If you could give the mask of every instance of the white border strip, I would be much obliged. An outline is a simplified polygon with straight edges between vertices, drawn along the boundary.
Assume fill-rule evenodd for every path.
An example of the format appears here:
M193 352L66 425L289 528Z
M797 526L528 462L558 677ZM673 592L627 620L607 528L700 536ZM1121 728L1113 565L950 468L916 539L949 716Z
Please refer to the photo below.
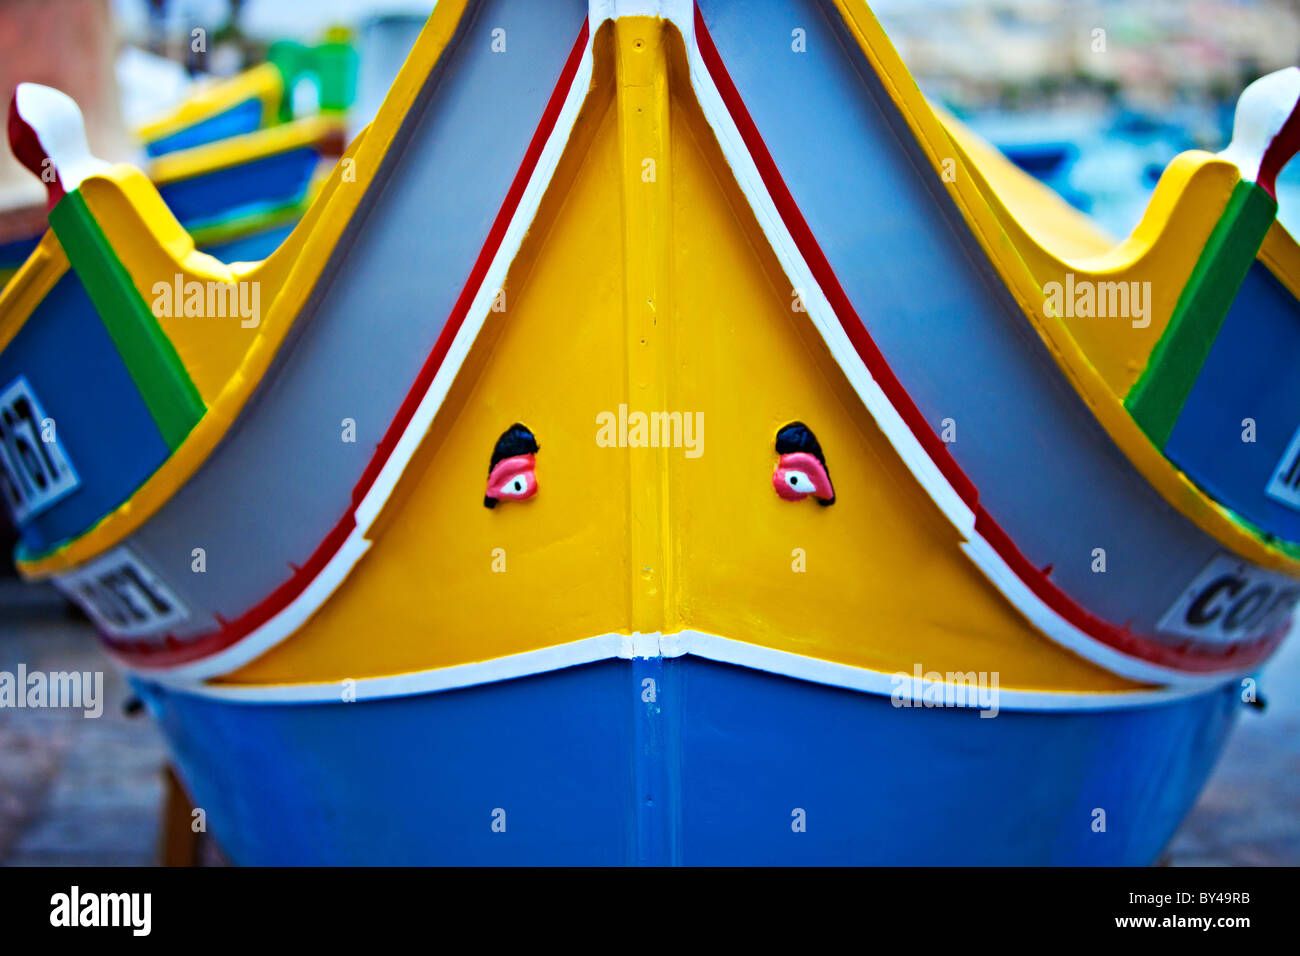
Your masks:
M594 32L597 26L607 19L636 16L655 17L673 21L680 28L683 22L693 24L694 8L694 0L589 0L589 21Z
M927 688L946 688L960 685L924 680L902 672L891 674L758 646L694 630L670 634L606 634L556 646L480 662L399 675L307 684L251 685L218 685L203 683L165 683L170 691L242 704L286 704L339 703L427 694L534 676L576 666L617 659L695 657L813 683L923 704ZM997 710L1078 712L1123 709L1165 704L1207 692L1206 688L1184 687L1154 690L1088 693L997 689ZM945 699L931 691L931 698Z
M560 161L590 87L593 68L593 43L595 27L589 29L586 47L564 103L488 271L440 367L413 416L375 480L355 510L356 525L344 543L302 593L262 625L230 647L210 657L179 666L152 668L143 663L130 663L132 671L160 680L188 681L213 677L235 670L282 642L308 621L341 584L371 545L366 535L428 431L434 417L489 312L492 303L522 245Z

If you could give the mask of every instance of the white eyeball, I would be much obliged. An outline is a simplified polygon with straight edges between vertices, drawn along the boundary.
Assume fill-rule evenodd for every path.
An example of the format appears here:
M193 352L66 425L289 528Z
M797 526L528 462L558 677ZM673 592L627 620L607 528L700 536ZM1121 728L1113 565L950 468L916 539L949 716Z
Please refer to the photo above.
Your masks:
M792 471L787 473L786 479L791 488L802 493L813 493L815 489L813 483L806 473L796 471Z
M527 493L531 483L529 475L522 473L513 477L502 489L501 493L506 496L521 496Z

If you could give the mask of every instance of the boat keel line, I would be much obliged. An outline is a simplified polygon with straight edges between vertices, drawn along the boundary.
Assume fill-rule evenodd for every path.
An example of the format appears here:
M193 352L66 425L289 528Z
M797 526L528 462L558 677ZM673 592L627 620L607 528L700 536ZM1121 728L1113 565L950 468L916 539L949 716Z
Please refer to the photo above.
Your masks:
M947 689L969 688L969 684L933 680L907 672L887 673L772 649L700 631L689 630L672 633L605 634L545 648L479 662L389 676L296 684L240 685L150 678L176 692L244 704L292 704L374 700L448 691L544 674L563 669L614 660L663 660L690 656L818 684L890 697L922 706L941 698ZM1074 712L1123 709L1169 703L1208 692L1206 688L1187 685L1146 690L1089 693L994 689L997 710Z

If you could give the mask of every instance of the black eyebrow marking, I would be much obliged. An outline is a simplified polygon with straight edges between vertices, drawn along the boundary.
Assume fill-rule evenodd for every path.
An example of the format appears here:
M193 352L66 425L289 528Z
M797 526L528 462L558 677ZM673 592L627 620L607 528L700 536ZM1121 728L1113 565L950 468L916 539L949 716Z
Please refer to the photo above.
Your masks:
M811 453L826 468L826 463L821 447L815 435L803 422L795 421L781 428L777 434L775 447L778 454L786 454L800 452ZM829 478L829 468L827 472Z
M814 433L802 421L796 421L783 426L777 433L775 445L776 452L780 455L801 452L813 455L825 470L827 479L831 481L830 472L821 447ZM819 506L827 507L835 503L835 496L828 500L817 498Z
M502 433L495 446L489 467L489 473L502 460L524 454L535 454L539 453L539 447L532 432L524 425L520 423L515 423Z
M496 443L490 460L489 475L500 461L521 455L539 453L539 446L531 430L521 423L516 422L504 431ZM488 509L496 508L497 499L485 495L484 504Z

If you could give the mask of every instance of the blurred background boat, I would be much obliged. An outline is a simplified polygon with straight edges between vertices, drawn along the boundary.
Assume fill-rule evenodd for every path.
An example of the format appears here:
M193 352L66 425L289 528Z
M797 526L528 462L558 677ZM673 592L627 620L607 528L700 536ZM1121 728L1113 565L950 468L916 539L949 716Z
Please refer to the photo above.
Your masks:
M174 214L196 238L201 249L228 261L262 259L280 243L308 206L312 184L342 151L347 133L345 119L356 90L356 53L348 30L334 27L315 45L283 39L262 47L249 42L234 19L210 38L202 27L191 30L185 66L132 45L120 50L104 1L51 0L38 5L20 2L0 8L0 37L23 37L22 47L0 61L0 85L10 88L24 76L43 75L53 87L82 92L97 112L87 131L90 140L106 159L135 162L150 174ZM45 231L41 199L17 173L11 156L0 162L0 287L18 270ZM267 59L225 78L202 72L212 63L234 65L257 55ZM86 47L86 57L69 58L53 51ZM167 45L150 37L155 49Z

